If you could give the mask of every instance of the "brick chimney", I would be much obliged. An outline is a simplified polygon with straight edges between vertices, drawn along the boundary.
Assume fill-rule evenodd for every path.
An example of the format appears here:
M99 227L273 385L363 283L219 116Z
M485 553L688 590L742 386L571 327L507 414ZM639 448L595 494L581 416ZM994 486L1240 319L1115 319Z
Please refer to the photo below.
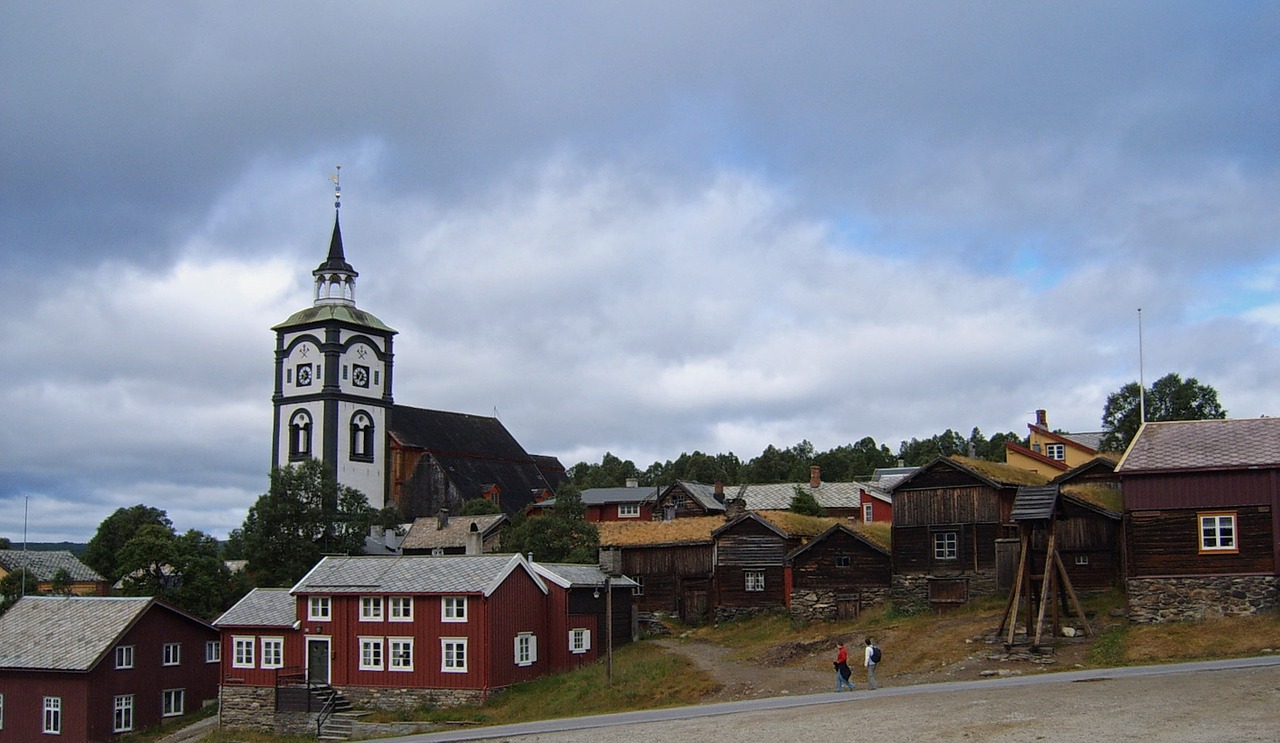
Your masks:
M714 484L714 496L716 501L720 503L725 503L724 486L723 482L721 480L717 480Z
M440 530L445 529L449 524L449 512L446 508L441 508L438 513L437 522L437 529Z
M811 489L818 489L821 485L822 481L821 479L820 466L816 465L811 465L810 470L810 485Z
M638 478L627 478L624 485L628 488L638 488Z
M1038 409L1035 411L1036 415L1036 425L1041 428L1048 429L1047 418L1047 411L1044 409Z

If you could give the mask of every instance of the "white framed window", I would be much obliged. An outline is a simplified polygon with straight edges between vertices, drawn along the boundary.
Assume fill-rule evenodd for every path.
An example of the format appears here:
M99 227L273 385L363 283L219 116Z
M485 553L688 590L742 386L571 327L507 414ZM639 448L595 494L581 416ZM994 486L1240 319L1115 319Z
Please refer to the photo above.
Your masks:
M389 620L393 622L413 622L413 601L412 597L404 596L393 596L388 599L388 612Z
M441 638L441 644L442 658L441 671L448 673L467 673L467 638Z
M171 666L180 665L181 661L181 643L165 643L162 648L162 665L167 666Z
M1048 458L1059 461L1065 461L1065 445L1060 443L1045 444L1045 454Z
M394 637L388 638L389 652L389 670L394 671L414 671L414 639L410 637Z
M639 518L641 514L640 504L618 504L618 518Z
M206 642L205 647L205 657L206 663L218 663L221 659L221 640L211 640Z
M958 559L958 533L954 531L933 532L933 551L934 559L939 560L953 560Z
M383 599L379 596L362 596L360 600L360 621L383 621Z
M589 629L583 628L575 628L570 630L569 635L569 648L572 654L580 654L588 652L591 646L591 633Z
M532 632L523 632L516 635L514 643L514 650L515 664L518 666L529 666L537 661L537 638Z
M43 708L42 733L61 735L61 725L62 701L60 697L51 697L47 696L43 698Z
M441 622L467 622L467 597L463 596L447 596L442 598L442 607Z
M283 657L284 642L282 637L261 637L261 668L281 668L284 666Z
M0 730L4 730L4 695L0 693Z
M180 716L184 713L185 707L185 689L170 689L162 691L162 717L169 717Z
M360 653L359 669L369 671L384 671L384 639L380 637L359 637Z
M765 590L765 572L762 570L744 570L745 584L745 590L749 592L759 592Z
M1076 565L1081 566L1087 566L1089 563L1089 555L1076 555L1074 561Z
M331 617L331 600L329 596L310 596L308 602L308 619L311 621L330 621Z
M129 669L134 667L135 659L135 646L131 645L123 645L115 647L115 669Z
M866 503L862 505L863 513L863 519L864 523L872 523L874 515L873 503Z
M113 732L117 733L133 731L134 726L134 695L121 695L114 697Z
M1200 552L1238 552L1236 521L1236 514L1232 512L1218 512L1214 513L1198 513L1200 528Z
M232 638L233 650L232 668L255 668L255 637L248 637L236 636Z
M632 579L636 584L633 590L633 595L639 596L644 594L644 580L643 576L634 576Z

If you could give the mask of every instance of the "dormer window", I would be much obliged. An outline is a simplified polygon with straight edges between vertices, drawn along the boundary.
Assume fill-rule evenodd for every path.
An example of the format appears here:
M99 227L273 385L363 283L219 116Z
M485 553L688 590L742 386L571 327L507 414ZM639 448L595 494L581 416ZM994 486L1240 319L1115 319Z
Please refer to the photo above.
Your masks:
M1060 443L1045 444L1045 454L1048 458L1059 461L1065 461L1065 445Z

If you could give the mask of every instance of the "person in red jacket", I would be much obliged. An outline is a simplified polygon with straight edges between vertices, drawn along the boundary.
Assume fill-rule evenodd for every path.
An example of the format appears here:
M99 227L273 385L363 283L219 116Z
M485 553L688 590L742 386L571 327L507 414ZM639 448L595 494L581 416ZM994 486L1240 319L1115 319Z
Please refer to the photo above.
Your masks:
M836 692L841 692L846 686L851 692L855 688L850 680L851 676L851 670L848 665L848 652L842 642L837 642L836 646L837 650L837 654L836 659L833 664L835 668L837 679L837 683Z

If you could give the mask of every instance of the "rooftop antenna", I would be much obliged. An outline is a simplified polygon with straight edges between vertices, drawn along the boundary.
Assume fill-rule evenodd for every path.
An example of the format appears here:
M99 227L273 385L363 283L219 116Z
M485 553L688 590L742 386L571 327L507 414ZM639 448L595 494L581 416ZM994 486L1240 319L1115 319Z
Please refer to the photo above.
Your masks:
M334 183L335 203L334 201L335 211L340 210L340 200L341 196L340 177L341 164L337 164L335 167L335 173L328 178Z
M1145 388L1143 346L1142 317L1142 308L1137 308L1138 322L1139 360L1140 382L1139 394L1140 412L1140 425L1145 422Z

